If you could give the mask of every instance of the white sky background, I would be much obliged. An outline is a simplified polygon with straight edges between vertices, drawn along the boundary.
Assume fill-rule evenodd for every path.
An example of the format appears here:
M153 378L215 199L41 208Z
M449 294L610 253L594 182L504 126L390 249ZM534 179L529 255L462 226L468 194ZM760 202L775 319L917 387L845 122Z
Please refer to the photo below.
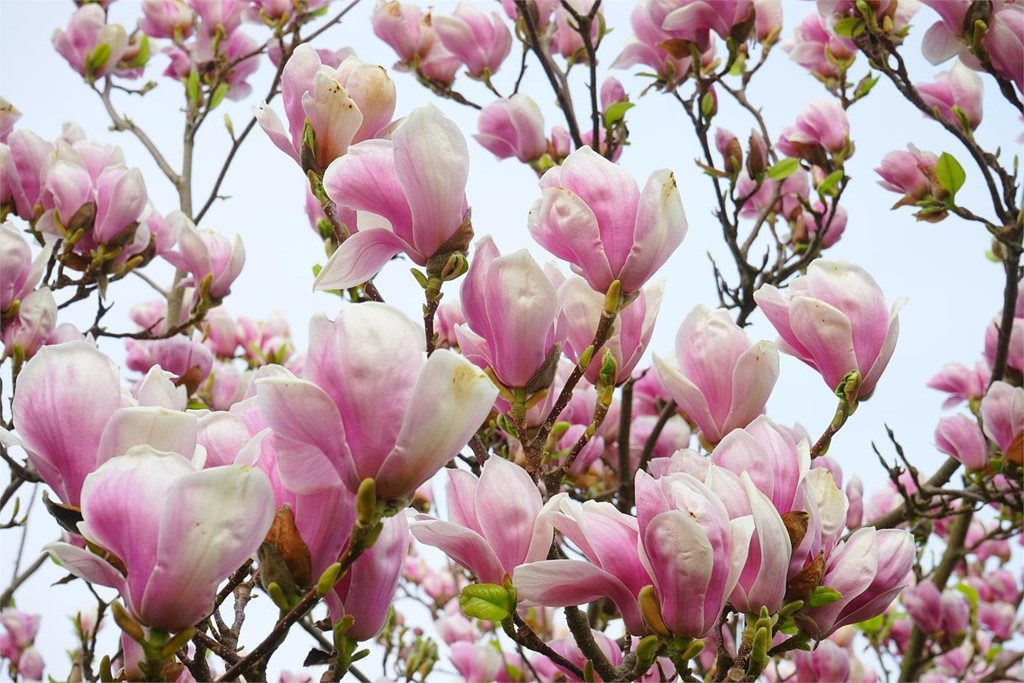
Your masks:
M981 215L990 215L982 183L964 150L935 123L926 120L882 80L870 97L849 112L857 152L845 167L854 180L842 199L850 217L844 236L826 255L856 262L876 277L889 301L907 295L909 302L900 315L901 334L895 355L873 398L862 406L833 443L830 455L864 480L868 495L885 476L870 448L873 440L886 455L893 455L882 423L890 425L914 462L927 473L942 460L931 444L943 397L923 384L948 361L972 365L983 349L984 329L1001 307L1001 269L983 257L991 242L982 227L951 218L939 224L915 223L910 209L888 210L898 197L878 187L874 170L885 153L911 144L936 153L948 151L961 159L969 177L957 200ZM335 315L338 299L311 291L311 266L324 260L320 239L309 228L303 209L305 181L299 168L256 129L244 145L220 191L232 199L217 203L200 225L244 238L248 261L225 306L232 315L263 318L276 309L285 313L298 349L306 347L308 318L319 310ZM637 100L648 81L607 67L631 35L628 18L633 2L605 0L605 16L614 31L607 37L598 76L617 75L637 106L626 114L632 136L620 162L642 186L653 169L668 167L676 173L690 227L687 239L660 273L669 282L651 349L662 355L672 355L675 333L684 316L697 304L717 305L708 251L725 267L730 260L712 212L711 183L693 163L700 150L687 120L673 99L653 91ZM90 138L123 146L128 165L142 168L151 200L161 213L177 208L177 194L131 135L111 132L102 104L50 45L52 30L65 27L74 7L70 1L0 0L0 93L24 113L17 125L53 140L65 120L77 120ZM467 190L477 236L492 234L503 254L528 246L541 263L551 257L529 240L525 219L530 204L540 196L534 172L514 160L498 161L470 138L471 174ZM48 587L64 573L50 564L17 593L23 610L45 613L38 643L48 664L47 673L59 678L67 674L64 651L72 644L66 613L92 600L69 587ZM161 75L168 61L156 48L145 77L159 84L146 98L121 96L116 106L151 135L175 167L180 167L182 86ZM778 48L750 89L750 100L762 107L772 136L792 123L803 102L827 96L824 88ZM818 374L786 355L768 413L781 424L802 423L815 437L832 417L836 402ZM373 36L368 19L374 1L364 0L341 25L317 39L316 47L354 47L361 59L391 66L396 55ZM1001 145L1005 156L1017 151L1021 124L986 76L985 117L976 135L987 150ZM204 203L229 143L217 111L200 132L194 186L196 210ZM476 111L434 97L408 74L392 73L398 89L397 116L422 103L434 102L469 135L476 131ZM391 262L376 281L384 297L418 319L422 293L408 272L408 262ZM110 288L116 307L105 319L113 330L132 329L125 314L132 304L154 298L142 281L131 278ZM918 82L931 81L938 71L919 56L920 35L938 16L922 7L904 54ZM547 128L563 122L538 65L532 59L523 89L544 108ZM249 108L263 97L273 73L267 63L251 81L255 89L249 101L221 105L240 132L250 118ZM753 123L723 96L717 121L745 141ZM26 563L57 533L45 514L36 514L25 552ZM0 532L0 584L6 586L18 540L17 532ZM141 13L137 2L120 0L111 6L111 19L132 28ZM520 60L515 48L494 82L502 94L510 94ZM815 5L785 0L784 38ZM483 105L493 97L480 85L460 75L454 88ZM777 336L761 315L755 315L749 333L755 339ZM60 318L90 325L94 309L91 302ZM578 101L585 102L585 68L572 72ZM100 347L116 359L124 359L120 341L103 339ZM242 30L261 42L270 34L266 27L245 25ZM454 2L435 2L435 14L451 13ZM297 669L302 655L290 662L278 661L271 668ZM169 282L171 270L150 268L161 282ZM861 57L853 70L856 79L866 71ZM478 4L501 10L496 2Z

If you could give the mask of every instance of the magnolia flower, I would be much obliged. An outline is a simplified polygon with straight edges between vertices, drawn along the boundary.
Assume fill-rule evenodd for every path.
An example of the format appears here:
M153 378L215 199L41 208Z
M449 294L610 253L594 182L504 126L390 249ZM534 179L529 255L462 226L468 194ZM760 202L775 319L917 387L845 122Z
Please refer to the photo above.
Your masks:
M531 386L538 372L542 373L555 345L556 289L526 249L501 257L489 235L478 242L472 264L461 288L462 311L467 324L455 326L460 349L464 356L482 368L489 368L506 387L529 387L532 392L546 388L545 377L537 376L543 386Z
M861 373L857 398L865 399L871 395L894 350L899 330L897 314L905 302L903 298L897 299L887 313L883 293L872 277L860 267L847 262L818 259L810 264L806 275L793 281L785 295L772 285L764 285L754 295L759 307L779 333L781 350L795 356L817 370L831 389L836 390L845 376L853 370Z
M641 193L630 174L589 147L583 147L568 156L561 166L550 169L540 180L543 196L530 209L528 224L532 236L554 255L567 261L597 292L605 293L614 280L620 280L622 293L634 294L667 260L686 235L687 225L674 175L668 170L654 171Z
M472 236L465 193L469 162L468 149L461 131L432 104L415 109L395 130L390 140L368 140L349 148L348 153L333 162L324 175L324 187L329 197L338 205L375 214L383 219L384 227L361 228L337 249L314 281L314 289L343 289L361 284L373 277L388 260L398 252L405 252L417 265L426 266L432 257L443 256L442 268L450 253L465 251Z
M689 314L680 327L677 335L674 363L654 355L654 367L665 388L688 417L698 425L705 441L716 444L733 429L744 427L762 413L778 376L778 354L772 342L763 341L751 344L745 332L734 323L724 309L713 311L699 305Z
M254 109L257 120L275 145L305 167L312 162L318 170L326 169L332 161L344 154L350 145L374 137L390 123L395 107L396 93L394 84L383 67L365 62L350 56L336 68L324 65L318 52L311 45L303 44L296 48L286 64L282 74L282 98L288 125L287 132L276 112L263 103ZM304 129L307 121L315 137L314 159L303 159Z
M113 562L90 550L62 542L48 544L45 549L71 572L91 582L118 589L129 612L145 626L176 632L192 626L211 612L219 584L255 552L270 528L274 513L273 493L267 479L261 471L240 465L199 470L182 455L140 446L112 459L87 478L82 490L82 522L79 528L85 538L117 559Z
M934 83L926 83L916 87L916 91L926 105L937 110L938 116L955 126L962 129L964 125L959 116L953 112L954 108L962 112L968 127L972 130L976 129L982 120L983 110L983 85L980 77L973 71L960 63L956 63L948 72L939 72Z
M54 31L52 41L55 49L67 60L70 65L90 82L112 72L128 48L128 38L124 27L116 24L107 24L105 10L99 4L89 4L79 7L72 15L66 31L59 29Z
M543 113L531 97L525 94L517 93L508 98L497 100L487 106L481 111L478 121L478 133L473 136L480 144L500 159L514 156L524 162L530 162L540 158L547 151L547 142L544 135Z
M486 77L496 72L511 50L512 40L511 33L497 12L493 12L490 18L471 5L459 2L452 16L433 16L433 25L440 42L467 67L470 77Z
M516 566L541 560L547 556L552 537L551 527L538 517L541 511L541 498L537 487L522 468L498 456L493 456L484 464L479 478L462 470L448 469L448 506L450 523L424 515L418 515L410 531L422 543L439 548L455 561L472 572L480 583L502 584L505 576L513 577Z
M236 235L233 241L214 231L207 229L197 230L188 218L181 216L183 227L179 237L178 250L166 252L161 255L174 266L192 274L195 286L199 287L204 280L210 278L209 295L215 299L221 299L229 293L232 284L239 274L245 262L245 252L240 236Z
M498 392L486 375L456 353L441 348L426 358L422 329L393 306L373 302L344 308L334 322L321 315L311 320L309 352L301 379L286 374L255 380L260 409L273 432L283 474L291 486L314 486L332 469L354 493L365 478L375 478L378 497L388 500L408 498L464 446L486 417Z

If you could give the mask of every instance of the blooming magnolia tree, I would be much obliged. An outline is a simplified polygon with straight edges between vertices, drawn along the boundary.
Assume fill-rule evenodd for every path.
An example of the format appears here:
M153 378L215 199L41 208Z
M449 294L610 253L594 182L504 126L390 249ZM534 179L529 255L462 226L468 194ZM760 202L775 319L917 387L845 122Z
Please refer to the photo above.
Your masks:
M631 10L631 38L618 54L606 48L610 27L601 0L502 0L501 7L460 4L451 12L380 0L372 10L372 32L398 55L394 69L363 61L327 38L327 30L368 31L346 17L359 0L145 0L139 5L77 2L52 42L118 131L152 157L158 175L146 178L120 148L92 140L74 123L50 140L22 124L16 102L0 101L0 305L4 365L0 449L9 477L0 499L4 555L18 558L0 599L0 656L13 680L138 680L240 680L391 677L410 681L452 671L469 681L596 680L998 680L1022 677L1020 564L1010 558L1021 538L1024 335L1021 191L1013 132L991 149L979 139L984 88L1014 117L1024 109L1024 4L1007 0L823 0L796 25L784 23L781 0L639 0ZM886 387L904 299L882 291L866 264L838 259L848 220L849 161L857 151L846 112L885 89L942 127L947 149L921 150L894 139L875 169L899 219L954 222L989 237L1003 305L983 331L984 353L969 367L952 358L928 384L948 395L946 416L935 416L934 447L948 458L932 472L890 432L877 446L881 487L868 497L861 479L867 466L830 457L861 405ZM264 160L277 173L305 177L308 219L327 250L307 284L335 295L332 309L309 320L308 347L297 349L283 315L236 319L228 312L245 259L243 244L205 226L241 146L262 134L282 152ZM689 217L724 240L709 269L718 295L681 316L674 347L647 349L666 297L665 265L689 232L684 204L693 192L711 196L714 218ZM532 204L509 210L508 226L544 248L506 253L473 219L469 149L476 144L540 180ZM681 158L639 179L616 162L648 130L628 128L641 109L659 109L673 130L695 142L705 186L680 185ZM767 60L793 60L824 88L788 125L772 131L753 89ZM96 608L74 614L63 659L43 659L36 645L42 597L24 588L34 575L92 596ZM825 384L801 390L834 402L834 418L807 428L774 420L765 406L787 378L781 355L802 360ZM175 144L126 112L157 88L175 91L183 123ZM221 159L199 143L227 100L252 104L244 129L225 119L229 151ZM147 283L160 297L132 308L130 330L107 318L123 282ZM908 38L923 31L923 56L944 68L931 83L910 72ZM37 560L17 550L46 516L61 526ZM396 94L423 86L438 103L402 110ZM459 108L479 110L474 142L449 116ZM164 181L173 186L178 205L156 205L147 187ZM422 301L419 318L394 305L404 287ZM720 125L727 110L753 129L741 138ZM778 340L754 340L745 327L767 319ZM642 70L631 94L608 69ZM392 292L374 282L409 265ZM406 616L396 594L419 602L419 617ZM985 189L968 202L960 191L968 178ZM273 73L262 101L249 81ZM218 168L207 187L198 181L199 166ZM253 613L261 595L277 614Z

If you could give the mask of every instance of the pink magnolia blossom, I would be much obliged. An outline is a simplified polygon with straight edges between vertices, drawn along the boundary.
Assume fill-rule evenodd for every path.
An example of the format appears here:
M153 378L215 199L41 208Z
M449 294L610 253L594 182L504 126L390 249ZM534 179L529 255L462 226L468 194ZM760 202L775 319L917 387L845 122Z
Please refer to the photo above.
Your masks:
M849 651L830 640L822 640L812 651L799 651L794 653L793 658L796 669L795 682L800 683L816 683L820 681L830 681L837 682L850 680L851 668L851 660Z
M0 227L0 313L9 310L14 303L23 299L33 291L41 279L52 250L52 245L47 245L33 258L31 249L28 242L19 232L12 221L6 221Z
M177 632L195 624L210 613L219 584L257 550L270 528L274 513L272 488L263 473L253 468L234 466L198 470L183 456L142 446L111 460L87 478L82 490L82 536L120 559L123 571L100 555L67 543L51 543L45 548L70 571L91 582L118 589L131 615L147 626Z
M342 309L335 322L318 315L310 323L310 350L303 370L305 381L286 374L255 380L260 409L273 432L278 451L295 482L314 485L326 472L334 470L354 493L363 479L370 477L376 479L378 496L387 500L407 498L465 445L488 413L498 392L488 378L468 361L450 351L440 348L425 360L423 330L393 306L371 303ZM377 399L386 394L390 399L382 403Z
M622 52L612 64L612 68L626 68L640 64L648 66L655 70L659 77L670 83L680 82L688 76L693 66L689 53L682 45L683 36L681 31L668 31L663 26L667 16L675 7L676 3L659 0L639 0L631 14L631 24L633 31L633 37ZM702 61L710 62L714 57L714 46L712 42L702 53Z
M498 100L486 106L481 112L478 121L478 133L473 136L481 145L500 159L515 157L524 163L538 160L547 151L547 142L544 135L543 113L531 97L525 94L517 93L508 98Z
M179 378L195 368L199 373L200 382L205 380L210 373L215 359L213 353L198 340L180 335L176 335L165 339L141 340L126 340L127 357L124 364L130 369L142 373L147 372L156 365Z
M176 38L180 40L186 39L192 34L194 13L183 0L143 0L142 7L143 17L139 22L139 29L151 37L156 38Z
M963 123L953 111L955 107L962 112L970 129L975 130L982 120L983 110L983 85L980 77L973 71L960 63L955 63L949 71L938 73L935 83L927 83L916 86L916 90L924 103L938 112L938 116L958 128L963 129Z
M793 35L783 43L783 49L788 53L791 60L807 69L816 77L822 80L837 79L841 71L832 60L851 64L857 53L857 49L852 40L838 36L830 30L828 25L820 14L810 12L794 30Z
M584 147L570 154L561 166L550 169L540 180L543 196L530 209L528 224L532 236L554 255L567 261L596 291L604 293L614 280L620 280L622 293L634 294L667 260L686 235L687 225L674 175L665 169L653 172L641 193L630 174L588 147Z
M728 37L734 27L745 22L754 10L752 0L685 0L665 16L662 26L665 31L677 31L679 38L696 44L701 51L705 50L710 42L710 35L712 31L722 38Z
M554 31L552 41L553 51L573 63L587 60L583 39L572 15L564 5L558 4L555 9ZM569 4L576 13L581 16L587 16L595 5L595 0L569 0ZM600 27L603 18L599 10L590 28L590 37L592 44L597 45Z
M656 480L640 470L636 477L637 517L644 565L649 569L661 607L661 615L669 631L678 636L703 637L713 628L726 602L736 586L746 563L755 523L751 516L743 516L731 520L727 510L717 495L701 481L687 474L671 474Z
M74 338L74 333L65 334L67 328L76 329L68 323L57 326L57 303L50 289L44 287L29 293L19 304L16 315L0 320L0 335L4 350L0 358L5 358L19 354L26 358L31 358L46 344L59 343L65 335Z
M472 5L460 2L451 16L435 15L433 19L434 29L441 44L465 65L470 76L476 78L488 78L500 68L501 64L510 52L512 43L511 33L497 12L492 12L490 17Z
M466 683L486 683L497 680L505 665L502 652L487 643L463 642L451 643L450 661L455 669Z
M569 636L549 642L548 645L552 650L566 659L581 670L585 669L589 660L570 633ZM612 666L620 666L623 658L623 652L614 639L602 631L592 630L591 633L597 646ZM582 680L574 676L570 671L556 664L555 667L562 672L568 681L577 681ZM595 671L594 680L599 681L603 680Z
M186 219L180 234L177 250L164 253L163 257L176 267L191 274L197 288L209 277L209 295L215 299L221 299L229 293L232 284L239 274L244 264L245 258L244 248L240 236L236 235L234 240L230 241L221 234L209 229L196 230L190 220Z
M858 371L861 377L857 398L866 398L871 395L894 350L899 330L897 314L906 299L899 298L887 313L883 293L872 277L860 267L847 262L818 259L810 264L806 275L793 281L785 295L772 285L763 286L754 294L758 305L779 333L781 350L798 358L817 370L831 389L836 390L847 372Z
M955 458L965 465L969 470L981 470L985 468L988 458L987 445L983 434L976 421L962 414L942 418L937 425L934 436L938 449L945 454Z
M1024 372L1024 314L1018 309L1011 323L1010 336L1007 351L1006 363L1009 368L1013 368ZM985 330L984 353L985 362L990 367L994 366L999 343L1001 316L996 316Z
M946 363L940 372L927 381L927 387L950 394L943 404L943 408L949 408L973 399L980 399L985 395L992 370L984 360L978 360L973 369L959 363Z
M479 479L466 471L453 469L448 471L448 508L451 521L445 521L419 514L411 529L413 535L422 543L439 548L456 562L471 571L480 583L502 584L506 576L514 578L517 566L542 560L547 556L552 537L551 526L539 517L542 504L538 488L522 468L498 456L493 456L484 464Z
M933 64L939 64L958 54L965 64L975 69L979 65L976 58L970 54L964 39L966 14L973 0L922 0L922 3L930 7L940 15L940 20L931 26L924 35L922 43L922 54Z
M44 664L41 654L34 645L39 626L40 616L27 614L11 607L0 610L0 625L4 626L0 634L0 659L7 659L9 673L27 681L41 681L43 676Z
M527 387L532 391L539 391L547 386L532 386L549 378L542 377L549 355L555 353L556 290L540 267L526 249L501 257L490 237L484 237L478 242L472 264L461 288L462 311L467 324L456 326L455 331L462 354L481 368L490 368L501 382L509 388Z
M398 54L401 63L409 67L429 54L437 39L429 13L424 15L423 10L416 5L395 0L378 0L373 13L372 22L375 35L386 43Z
M773 614L782 604L786 589L786 582L793 551L789 535L779 512L768 497L757 488L748 473L736 474L723 468L712 466L707 469L704 481L718 496L728 511L730 519L739 519L749 516L753 519L754 527L745 561L729 600L733 607L746 614L758 614L763 606Z
M343 155L350 145L377 136L391 121L395 107L396 93L394 84L383 67L363 62L351 56L335 68L324 65L318 52L311 45L305 44L295 48L282 73L282 97L288 125L287 131L277 114L264 103L254 108L257 120L276 146L301 164L315 163L316 169L325 170L333 160ZM314 160L303 159L303 131L307 120L315 136Z
M988 29L985 33L981 42L995 71L1002 77L1013 82L1019 93L1024 93L1024 6L1005 1L994 13L989 21Z
M779 150L787 156L801 158L821 166L821 157L828 153L836 154L844 151L849 143L849 122L840 102L829 98L805 104L794 126L784 128L777 143Z
M99 5L87 4L78 8L72 16L66 30L58 29L54 31L52 41L55 49L67 60L70 65L90 82L107 75L114 71L128 47L128 38L124 27L117 24L107 24L105 11Z
M1005 454L1009 454L1011 444L1024 430L1024 388L1014 386L1004 381L996 381L990 386L981 402L981 414L985 433Z
M827 562L822 584L835 589L843 596L837 601L801 612L800 620L803 628L815 638L823 638L843 625L860 622L881 614L907 584L916 553L913 538L907 531L896 529L887 529L876 531L874 527L864 527L854 532L847 540L840 543L832 553Z
M654 367L662 383L688 418L697 424L705 441L716 444L733 429L744 427L764 412L765 405L778 376L778 354L772 342L763 341L751 344L745 332L734 323L724 309L713 311L699 305L685 319L676 335L675 363L654 355Z
M390 140L369 140L352 146L346 154L334 161L323 176L326 193L339 205L376 214L384 219L386 227L362 228L343 243L330 258L314 282L314 289L344 289L368 281L395 253L404 252L417 264L425 267L431 258L465 250L472 235L467 219L468 205L465 194L469 163L468 148L460 130L432 104L414 109L395 130Z
M615 360L617 371L613 382L620 384L628 379L646 351L652 335L664 292L664 282L660 282L640 292L637 298L622 309L618 316L611 336L586 369L586 377L593 384L598 384L603 355L609 351ZM572 276L558 290L559 306L557 338L566 340L565 352L572 360L579 362L582 353L592 342L599 323L604 305L604 297L586 284L581 278Z
M935 169L939 158L931 152L922 152L912 145L908 145L908 151L892 151L882 158L881 165L874 170L883 179L878 183L884 188L904 195L902 202L915 202L930 196L938 196L942 191L936 181Z
M127 252L138 253L150 244L148 230L144 228L144 244L134 244L139 230L139 223L147 204L147 192L141 172L135 168L129 169L125 167L119 150L89 143L77 143L73 146L60 145L58 149L59 159L48 168L42 201L47 210L40 220L38 229L45 233L62 237L81 229L86 231L74 248L80 253L87 254L102 244L112 247L127 246Z

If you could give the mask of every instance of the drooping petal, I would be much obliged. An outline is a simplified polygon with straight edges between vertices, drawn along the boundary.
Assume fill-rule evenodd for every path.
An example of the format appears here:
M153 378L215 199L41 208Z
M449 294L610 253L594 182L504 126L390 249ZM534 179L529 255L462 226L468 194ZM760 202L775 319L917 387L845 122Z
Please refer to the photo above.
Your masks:
M410 247L406 242L389 230L381 228L358 231L350 236L331 256L313 282L313 291L345 289L357 286L371 280L395 254L404 251L408 253Z

